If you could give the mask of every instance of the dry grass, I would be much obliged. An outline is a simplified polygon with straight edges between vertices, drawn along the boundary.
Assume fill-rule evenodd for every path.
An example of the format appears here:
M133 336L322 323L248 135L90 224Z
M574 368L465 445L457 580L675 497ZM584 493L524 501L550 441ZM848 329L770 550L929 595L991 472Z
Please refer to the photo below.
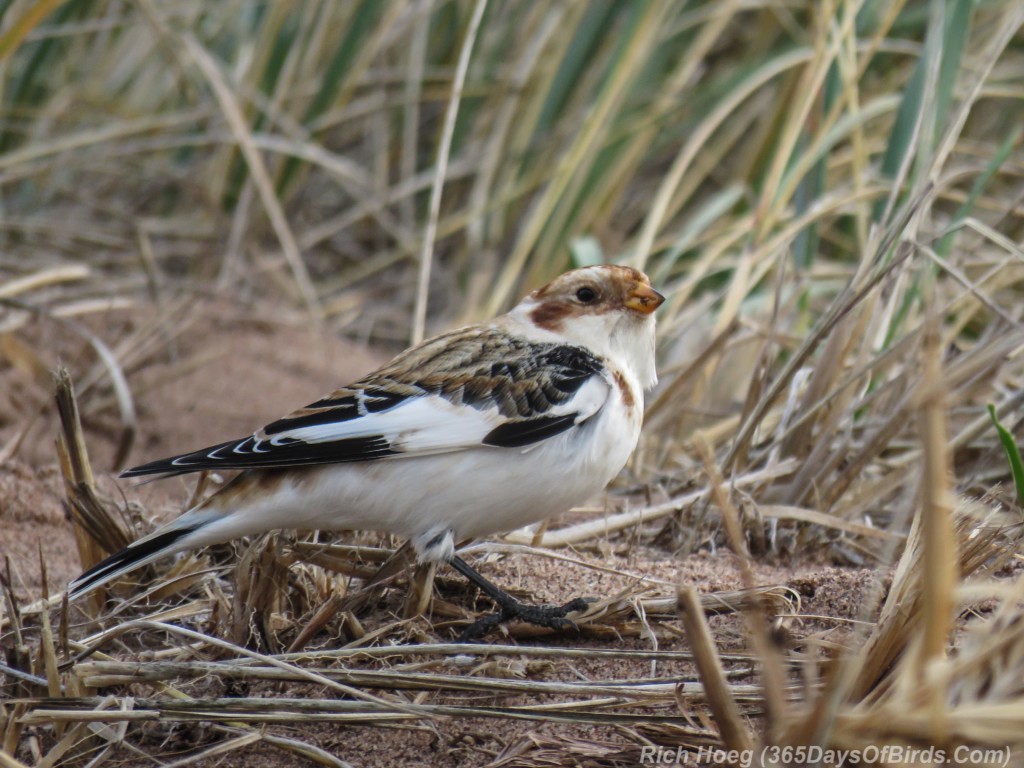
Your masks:
M644 747L1024 748L1024 582L1017 556L1024 489L1013 489L1011 467L985 406L1013 435L1022 398L1021 282L1024 281L1023 8L1013 1L522 4L426 1L279 4L217 3L11 3L0 25L0 358L41 387L50 387L48 350L33 347L31 329L49 323L78 336L94 351L75 373L80 407L117 414L121 457L128 456L137 427L131 373L156 354L174 356L175 316L191 295L284 296L294 313L358 339L393 347L436 328L505 308L524 289L574 264L610 260L643 266L669 298L659 322L661 384L651 400L640 449L612 490L613 510L557 527L512 534L484 551L583 560L608 549L652 546L665 555L729 547L748 589L679 599L693 655L657 648L681 634L675 585L642 582L594 604L579 621L584 651L521 626L509 631L525 644L473 648L443 642L465 621L464 596L441 578L429 621L422 617L365 625L365 607L403 582L391 547L300 541L281 549L263 539L250 543L226 578L218 551L176 562L147 593L117 591L89 607L88 621L50 596L19 606L6 575L1 623L0 765L98 765L167 758L166 765L214 760L257 743L326 765L344 765L329 751L264 724L359 723L429 729L440 718L510 718L607 728L591 738L523 739L488 757L492 765L637 764ZM751 566L764 557L870 566L879 570L859 621L839 635L792 635L778 615L800 614L792 592L754 584ZM65 395L61 460L84 567L129 534L95 490L71 401ZM685 662L690 673L648 679L569 679L578 653L640 662ZM115 341L97 335L87 320L98 311L151 302L161 319ZM205 745L174 763L149 723L208 724ZM702 614L717 610L743 611L746 651L727 655ZM0 445L0 459L12 459L41 412ZM639 638L648 652L617 647L618 638Z

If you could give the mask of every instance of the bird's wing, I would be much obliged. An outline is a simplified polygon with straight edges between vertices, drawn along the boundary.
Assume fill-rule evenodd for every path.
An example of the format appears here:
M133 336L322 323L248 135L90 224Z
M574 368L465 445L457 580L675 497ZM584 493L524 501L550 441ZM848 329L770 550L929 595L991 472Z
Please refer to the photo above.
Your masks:
M453 332L407 351L383 368L351 386L339 390L267 426L248 437L135 467L123 473L122 477L226 469L275 468L429 455L489 446L511 448L530 446L581 424L602 410L612 388L602 360L580 347L564 344L531 342L491 329L470 334Z

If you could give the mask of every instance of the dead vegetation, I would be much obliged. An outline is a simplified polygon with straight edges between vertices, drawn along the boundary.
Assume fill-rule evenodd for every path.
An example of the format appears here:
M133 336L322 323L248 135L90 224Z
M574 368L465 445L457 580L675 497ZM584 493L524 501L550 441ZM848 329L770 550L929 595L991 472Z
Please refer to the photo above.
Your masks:
M196 296L220 295L252 305L265 323L299 320L393 349L424 330L495 313L524 289L572 264L604 259L641 265L670 298L659 319L661 384L650 401L641 447L603 505L468 551L497 570L524 554L558 597L570 572L614 583L577 620L579 637L556 637L515 625L494 645L452 645L475 596L441 572L425 615L429 579L408 575L398 543L371 537L269 537L191 555L74 607L47 593L19 598L8 559L0 604L0 766L241 764L258 746L283 760L349 765L318 724L392 736L387 759L398 765L404 738L437 736L442 723L466 723L462 740L422 763L506 766L636 765L656 750L752 749L769 764L806 763L809 749L858 751L858 762L906 763L907 750L938 749L990 763L1024 751L1024 579L1019 561L1024 470L1013 440L1022 400L1022 91L1024 10L1015 2L551 3L440 2L252 4L144 3L12 3L0 28L6 114L0 139L4 254L0 259L0 356L24 387L0 395L0 464L15 461L33 434L62 423L59 462L83 568L147 526L145 511L97 488L78 413L107 423L113 466L121 466L140 432L134 387L154 360L187 366L176 351ZM851 617L809 615L796 578L764 582L762 564L831 563L875 570ZM638 567L694 554L710 552L734 569L736 589L696 591ZM77 404L63 385L59 409L51 405L52 336L71 346ZM116 335L96 319L143 304L151 313ZM537 723L537 731L500 731L511 722Z

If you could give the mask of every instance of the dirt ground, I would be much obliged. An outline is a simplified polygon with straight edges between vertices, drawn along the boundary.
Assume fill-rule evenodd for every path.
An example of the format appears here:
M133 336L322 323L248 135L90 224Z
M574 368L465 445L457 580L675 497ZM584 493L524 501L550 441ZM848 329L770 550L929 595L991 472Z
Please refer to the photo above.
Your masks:
M261 320L244 308L210 301L191 308L189 328L168 347L134 360L127 373L136 398L139 431L128 462L134 464L240 436L360 375L387 358L300 323ZM28 603L43 596L40 555L46 564L46 590L56 595L81 569L72 533L61 504L62 485L55 461L56 417L42 368L62 359L78 382L88 375L95 361L84 342L57 329L36 327L16 340L40 352L36 367L26 366L24 354L0 358L0 554L8 558L17 599ZM474 766L486 764L524 745L544 745L557 753L560 744L576 739L616 742L616 730L510 720L459 720L448 718L428 726L375 728L315 725L279 727L274 732L313 743L355 766ZM609 595L644 577L661 580L667 595L674 584L689 583L702 592L740 588L739 573L728 554L702 552L683 558L653 547L632 547L620 552L580 552L577 557L617 573L521 554L489 559L480 568L497 582L555 603L580 595ZM800 597L799 616L783 617L787 627L795 636L841 637L857 614L875 573L804 562L797 566L763 563L755 571L760 584L789 584ZM81 397L89 449L103 490L112 498L141 503L147 517L161 520L177 513L191 492L194 481L178 478L140 485L114 479L112 463L120 433L117 410L99 384ZM89 327L113 347L128 339L149 321L151 312L138 310L90 318ZM247 767L307 764L300 759L261 743L200 764ZM574 672L585 677L626 679L651 673L647 663L594 660ZM744 649L740 621L735 615L711 619L721 652ZM584 647L651 648L650 638L628 638L615 642L567 637L557 642ZM674 620L675 638L658 642L661 650L687 650L680 623ZM163 735L187 747L195 729L181 728ZM372 629L379 612L361 618Z

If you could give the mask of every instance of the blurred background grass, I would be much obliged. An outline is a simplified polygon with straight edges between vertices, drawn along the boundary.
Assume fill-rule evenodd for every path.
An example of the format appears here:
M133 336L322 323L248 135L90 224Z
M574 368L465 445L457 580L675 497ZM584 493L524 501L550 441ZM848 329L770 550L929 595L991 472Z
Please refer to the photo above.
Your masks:
M276 313L283 304L346 335L397 350L416 336L417 301L431 331L502 311L524 292L572 265L612 260L641 266L670 298L660 318L662 380L634 469L642 480L664 480L669 491L692 461L683 447L701 429L730 473L791 457L804 463L772 484L773 501L853 518L892 515L894 452L907 449L923 323L930 312L942 317L942 347L949 352L951 411L963 462L997 454L984 403L1006 416L1016 402L1016 373L1000 367L1019 342L1024 102L1024 7L1014 0L902 2L508 2L420 0L272 3L81 0L26 2L4 2L0 40L0 235L6 332L49 314L82 315L122 301L172 305L175 296L222 293Z

